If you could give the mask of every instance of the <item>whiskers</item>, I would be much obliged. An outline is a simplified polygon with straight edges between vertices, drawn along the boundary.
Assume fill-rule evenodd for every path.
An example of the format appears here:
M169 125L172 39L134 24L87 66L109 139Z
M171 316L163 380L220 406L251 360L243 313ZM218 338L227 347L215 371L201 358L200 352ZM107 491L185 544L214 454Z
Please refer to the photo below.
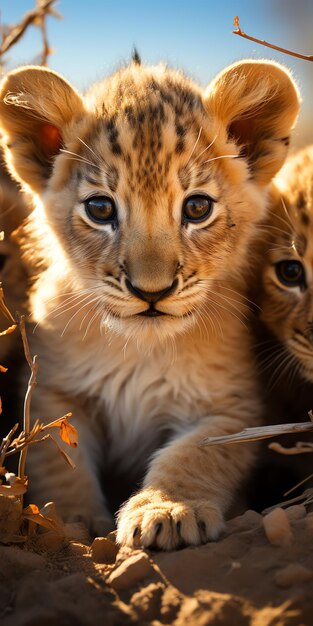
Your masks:
M98 306L101 309L100 314L106 305L103 300L103 286L102 286L91 287L87 289L81 289L60 294L46 300L47 305L56 299L61 302L56 306L47 312L34 327L33 332L34 334L38 327L44 322L49 319L54 320L73 311L60 333L62 338L70 326L79 315L88 307L88 309L80 323L79 330L82 330L85 322L89 318L91 313L95 310L98 315ZM93 315L89 320L83 338L84 340L97 316Z
M271 393L282 381L286 384L291 385L296 377L301 371L301 364L296 356L287 350L285 346L276 342L273 338L258 344L267 346L257 354L257 370L261 376L265 379L265 386L268 393Z
M245 327L248 325L245 323L249 321L249 315L252 309L252 306L256 306L253 302L235 290L225 286L217 282L216 286L218 290L214 291L212 282L208 279L201 278L198 283L204 287L207 295L205 302L206 312L214 311L215 323L217 320L217 313L220 321L218 324L219 332L223 335L222 327L224 323L225 312L236 319Z

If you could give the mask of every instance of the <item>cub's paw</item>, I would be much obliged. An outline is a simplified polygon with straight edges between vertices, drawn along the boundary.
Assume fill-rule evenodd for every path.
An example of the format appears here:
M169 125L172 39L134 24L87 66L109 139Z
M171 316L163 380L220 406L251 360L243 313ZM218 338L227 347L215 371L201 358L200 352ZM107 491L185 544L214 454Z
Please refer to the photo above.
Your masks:
M137 494L124 504L118 515L117 534L117 542L121 544L136 547L155 547L165 550L169 550L188 545L198 545L217 538L224 527L223 517L219 508L205 499L180 499L176 501L162 492L150 489L146 489Z

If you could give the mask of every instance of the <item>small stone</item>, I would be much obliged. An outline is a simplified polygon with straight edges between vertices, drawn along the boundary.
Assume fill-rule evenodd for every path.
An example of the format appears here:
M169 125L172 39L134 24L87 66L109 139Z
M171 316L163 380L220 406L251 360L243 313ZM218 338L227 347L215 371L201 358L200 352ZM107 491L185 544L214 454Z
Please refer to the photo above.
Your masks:
M115 530L110 532L106 535L106 539L110 540L113 543L117 543L116 540L117 535L117 531Z
M286 514L289 520L292 521L298 520L303 518L306 517L306 509L304 505L295 505L288 507L286 510Z
M89 547L84 544L79 542L71 541L68 547L69 552L74 555L85 555L89 553Z
M99 563L114 563L118 552L119 551L119 547L108 539L103 537L98 537L94 539L94 540L91 546L92 556L94 562Z
M293 539L293 535L290 524L289 520L286 513L283 509L278 507L266 515L263 519L263 524L266 536L269 541L272 545L284 547L291 545Z
M154 571L147 554L142 552L131 556L126 560L115 570L111 574L107 581L116 591L124 590L133 587L138 582L144 579L155 572Z
M288 588L298 584L302 584L309 581L313 579L313 571L304 566L300 564L290 564L282 569L278 571L275 575L275 582L279 587L284 588Z

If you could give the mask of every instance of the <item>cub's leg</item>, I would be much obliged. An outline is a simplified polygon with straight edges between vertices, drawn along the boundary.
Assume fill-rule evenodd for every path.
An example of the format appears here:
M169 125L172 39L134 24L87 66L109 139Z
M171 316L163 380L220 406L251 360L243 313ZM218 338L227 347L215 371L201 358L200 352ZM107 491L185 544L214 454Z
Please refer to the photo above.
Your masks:
M117 541L130 546L154 546L169 550L185 544L195 545L217 538L224 526L223 515L230 504L235 490L251 463L253 452L250 445L242 445L203 447L199 445L204 437L231 434L241 430L248 424L233 418L218 417L205 420L194 430L175 439L154 456L143 485L143 489L124 504L119 513Z
M96 420L85 410L63 397L43 386L38 386L35 391L32 412L32 420L38 419L46 423L60 417L72 409L73 414L72 423L78 431L79 443L76 449L64 446L66 453L70 455L76 466L74 470L67 464L52 442L47 441L35 446L30 446L27 462L26 471L29 476L31 501L40 506L49 501L54 501L61 516L66 520L80 519L85 522L91 533L97 535L104 535L114 528L114 521L106 506L105 498L102 492L98 478L99 465L105 456L103 434L99 435L99 431ZM59 439L57 429L51 429L51 433L55 439Z

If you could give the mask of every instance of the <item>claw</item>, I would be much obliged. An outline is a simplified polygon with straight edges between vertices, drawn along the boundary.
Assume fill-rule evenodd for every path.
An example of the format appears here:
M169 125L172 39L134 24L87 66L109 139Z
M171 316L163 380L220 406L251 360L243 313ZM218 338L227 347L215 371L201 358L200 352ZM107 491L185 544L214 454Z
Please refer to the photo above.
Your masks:
M201 532L206 533L206 523L202 520L201 519L198 523L198 526Z

